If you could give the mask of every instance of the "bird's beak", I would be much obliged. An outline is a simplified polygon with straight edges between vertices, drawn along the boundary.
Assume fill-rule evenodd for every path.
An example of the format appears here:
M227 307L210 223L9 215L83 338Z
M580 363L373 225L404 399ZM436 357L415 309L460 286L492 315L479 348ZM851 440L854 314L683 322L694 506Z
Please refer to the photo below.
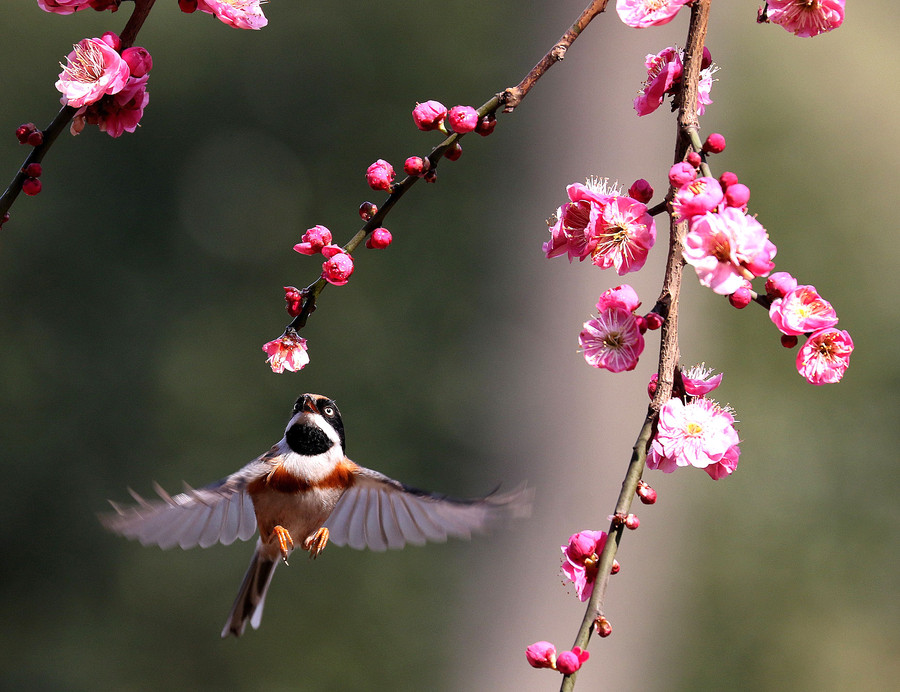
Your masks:
M311 396L307 394L302 396L301 407L301 411L316 414L318 413L315 403L315 399Z

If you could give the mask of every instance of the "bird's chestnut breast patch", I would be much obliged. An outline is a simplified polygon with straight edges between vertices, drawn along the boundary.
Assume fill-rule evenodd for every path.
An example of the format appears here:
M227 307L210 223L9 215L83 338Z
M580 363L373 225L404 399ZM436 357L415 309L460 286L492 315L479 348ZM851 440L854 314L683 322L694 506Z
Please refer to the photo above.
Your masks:
M298 423L289 428L285 436L286 441L291 450L299 454L310 456L321 454L329 450L333 445L332 441L320 427Z

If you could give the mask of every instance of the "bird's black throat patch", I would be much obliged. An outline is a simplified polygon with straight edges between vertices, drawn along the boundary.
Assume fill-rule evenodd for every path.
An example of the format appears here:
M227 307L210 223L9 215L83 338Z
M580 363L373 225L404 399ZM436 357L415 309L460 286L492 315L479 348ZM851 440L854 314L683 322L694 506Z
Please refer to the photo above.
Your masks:
M310 456L321 454L329 450L334 444L322 429L316 426L298 423L289 428L285 435L286 442L293 452L300 454Z

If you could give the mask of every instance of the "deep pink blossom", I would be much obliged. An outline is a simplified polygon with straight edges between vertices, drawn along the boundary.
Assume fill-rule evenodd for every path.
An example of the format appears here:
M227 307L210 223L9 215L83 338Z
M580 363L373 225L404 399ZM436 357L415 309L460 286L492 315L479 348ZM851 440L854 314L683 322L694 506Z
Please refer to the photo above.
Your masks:
M808 285L800 285L789 291L783 297L773 300L769 312L771 320L782 333L797 336L835 326L839 320L834 309L829 302L819 296L814 286Z
M678 189L675 194L672 206L677 220L689 219L694 216L702 215L715 210L725 197L718 180L711 177L700 177Z
M322 252L323 248L332 242L332 234L329 229L321 225L316 225L305 232L301 238L301 242L294 245L293 249L301 254L312 255Z
M621 20L627 25L634 28L642 28L663 25L671 21L683 6L691 0L617 0L616 10Z
M604 269L613 267L620 276L641 269L656 238L655 220L647 212L646 206L627 196L616 196L603 205L595 228L596 238L591 255L593 264Z
M455 106L449 110L445 121L453 132L461 134L465 134L474 131L479 121L479 117L477 112L472 106Z
M579 601L587 601L590 597L598 570L599 557L607 539L607 532L585 530L571 536L567 545L561 546L564 558L561 570L573 582Z
M146 90L149 74L145 75L139 78L131 77L122 90L111 96L106 97L99 102L88 107L88 113L92 110L98 110L98 123L99 129L113 137L120 137L125 131L133 133L138 126L150 97ZM93 124L90 116L86 116L88 122Z
M699 397L709 393L718 387L723 379L724 373L713 375L713 369L707 368L705 363L700 363L681 373L684 386L685 393L691 396Z
M622 308L631 312L636 311L641 304L641 302L635 290L629 284L624 284L607 290L600 296L596 305L596 309L601 312L614 307Z
M588 660L590 656L589 652L578 647L573 647L572 651L565 651L558 654L557 659L557 670L564 675L569 675L576 672Z
M595 317L584 323L582 331L579 336L579 343L586 362L593 367L606 369L614 373L633 370L644 347L644 341L636 316L631 311L618 307L611 307L602 311Z
M37 0L39 7L47 12L62 14L67 15L77 11L85 10L90 8L90 4L89 0Z
M142 77L151 71L153 62L149 51L145 48L137 46L132 46L121 52L122 59L128 64L131 76L135 78Z
M392 182L395 176L394 170L390 163L382 159L378 159L367 168L366 175L366 179L369 186L374 190L378 190L390 192Z
M354 270L354 264L351 256L345 252L342 251L328 258L323 264L322 276L330 283L337 286L345 285L348 281Z
M765 228L753 217L736 208L728 207L718 212L692 217L683 252L684 259L694 267L701 284L721 295L728 295L741 288L744 279L767 274L774 266L772 259L776 253L776 247L769 240Z
M796 362L798 372L809 382L816 385L835 383L841 380L849 365L849 359L854 347L853 342L848 332L832 328L827 328L813 333L799 351Z
M94 103L106 95L117 93L125 87L130 75L129 66L115 50L100 38L87 38L81 40L73 48L55 86L63 95L63 102L67 105L77 108Z
M260 6L266 0L198 0L197 7L200 11L214 15L223 22L235 28L257 30L267 25L268 21Z
M567 194L570 201L557 210L554 221L550 226L551 240L542 247L548 258L568 254L570 262L575 259L584 260L597 246L601 232L602 216L605 206L622 193L614 185L610 185L607 179L590 178L586 184L574 183L567 187Z
M535 668L556 668L556 648L552 643L545 641L538 641L527 647L525 653L528 663Z
M430 100L423 103L417 103L412 113L415 124L421 131L428 131L438 129L441 123L448 112L446 107L440 102L434 100Z
M710 398L698 397L687 403L677 398L670 399L660 409L657 432L654 438L647 459L647 467L669 473L679 467L690 466L704 468L722 462L726 467L733 462L736 466L736 456L734 452L726 459L730 449L739 444L739 437L733 426L734 420L733 415Z
M267 343L261 348L268 356L267 361L274 373L281 373L286 369L290 371L298 371L305 367L310 361L306 345L306 339L299 336L295 330L289 328L280 338Z
M773 299L783 297L790 291L797 287L798 282L792 275L787 272L775 272L768 277L765 283L765 289L768 297Z
M683 71L682 58L683 52L672 47L668 47L656 55L651 54L646 56L645 63L648 75L633 103L635 109L640 117L653 112L661 105L666 94L672 94L680 89ZM710 93L713 80L712 76L719 68L712 62L702 69L699 76L698 105L698 116L705 112L705 106L711 104Z
M684 160L673 165L670 169L668 174L668 178L671 184L677 188L681 188L693 182L697 177L697 172L695 167Z
M838 28L842 23L844 18L845 0L769 0L767 4L766 17L768 21L779 25L799 37L812 37Z

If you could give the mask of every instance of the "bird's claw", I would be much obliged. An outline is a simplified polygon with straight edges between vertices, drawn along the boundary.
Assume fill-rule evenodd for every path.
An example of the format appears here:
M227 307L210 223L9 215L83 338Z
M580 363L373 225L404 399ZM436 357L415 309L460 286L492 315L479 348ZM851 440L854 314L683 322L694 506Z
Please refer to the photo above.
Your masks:
M321 527L313 534L306 539L303 544L303 548L309 552L310 559L315 559L327 545L329 536L329 530L325 527Z
M274 528L273 532L277 538L282 559L286 566L288 563L287 559L294 546L293 540L287 529L277 524Z

